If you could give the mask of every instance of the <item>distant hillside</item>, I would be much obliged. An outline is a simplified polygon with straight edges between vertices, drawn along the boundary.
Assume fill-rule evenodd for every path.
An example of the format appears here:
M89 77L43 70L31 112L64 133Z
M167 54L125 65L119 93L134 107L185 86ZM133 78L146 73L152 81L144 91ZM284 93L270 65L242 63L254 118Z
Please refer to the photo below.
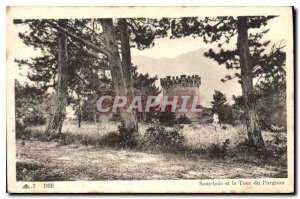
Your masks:
M241 88L236 79L223 83L220 81L224 76L229 74L233 74L237 72L236 70L227 70L224 65L220 66L214 61L203 56L203 54L206 51L202 49L196 51L186 53L171 59L169 58L163 58L157 59L145 56L133 56L133 63L138 66L138 72L143 73L148 73L152 76L156 75L160 78L164 77L169 75L174 76L182 74L193 75L197 74L201 76L202 85L200 87L200 94L201 104L206 107L210 106L210 102L212 101L212 97L214 90L218 90L225 93L229 102L231 99L233 94L237 95L241 95ZM156 85L160 85L159 80Z

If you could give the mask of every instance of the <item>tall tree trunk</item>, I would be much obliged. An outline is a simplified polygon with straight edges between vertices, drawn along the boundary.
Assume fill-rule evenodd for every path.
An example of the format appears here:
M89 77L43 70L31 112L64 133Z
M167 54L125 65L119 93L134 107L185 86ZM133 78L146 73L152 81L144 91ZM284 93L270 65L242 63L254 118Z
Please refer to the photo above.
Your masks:
M93 117L95 125L97 125L97 119L96 110L94 110Z
M120 18L119 21L120 35L121 45L122 63L123 71L125 78L126 83L128 91L130 95L129 97L133 98L134 94L133 89L132 70L131 61L130 39L129 31L127 25L126 19L124 18Z
M95 126L96 126L98 122L97 121L97 111L94 107L93 109L93 117ZM92 90L92 94L95 100L96 98L98 97L97 94L97 92L93 91ZM93 103L95 104L96 102L96 101ZM100 116L99 119L100 121Z
M82 116L82 108L81 101L82 103L81 98L79 94L77 94L78 102L78 108L77 112L78 110L77 114L78 124L78 128L82 127L81 126Z
M58 31L57 41L58 49L57 47L58 57L58 71L57 92L57 96L56 101L57 106L53 116L52 117L45 131L45 133L50 134L50 135L58 133L59 135L61 132L62 126L66 115L67 97L67 90L68 86L67 75L68 71L67 58L68 58L67 51L67 38L64 32ZM59 20L58 22L60 26L64 27L64 26L67 21L65 20Z
M242 92L245 105L246 119L247 126L248 138L251 144L252 144L258 148L264 148L264 142L261 133L261 129L260 125L257 111L255 105L254 90L253 86L252 67L249 50L248 37L247 17L238 17L237 24L238 38L237 45L239 53L239 59L241 71Z
M79 105L79 109L78 112L79 110L78 115L78 128L82 127L81 126L82 116L82 110L81 105Z
M108 58L112 79L114 85L114 89L116 93L116 95L129 97L132 93L128 90L126 82L126 76L124 73L123 67L118 49L118 44L112 19L102 19L101 22L103 29L104 36L106 47L109 52ZM124 129L120 133L127 145L131 145L135 143L135 139L137 135L137 122L135 116L133 112L128 112L123 108L120 109L120 114L124 123Z
M120 36L121 44L122 65L122 66L128 93L128 99L129 103L133 100L134 96L133 82L132 75L131 56L130 37L130 33L128 28L127 23L125 18L120 18L119 21ZM136 116L135 112L132 112L133 116L134 114L135 119L136 133L137 131L138 125Z

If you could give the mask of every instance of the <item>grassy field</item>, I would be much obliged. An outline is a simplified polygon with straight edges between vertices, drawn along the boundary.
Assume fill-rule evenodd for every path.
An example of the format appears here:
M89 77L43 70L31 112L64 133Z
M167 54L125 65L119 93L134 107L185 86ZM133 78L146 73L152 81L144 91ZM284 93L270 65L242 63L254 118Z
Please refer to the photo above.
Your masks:
M38 140L38 136L34 136L29 139L17 140L17 180L24 181L88 180L120 180L165 179L203 179L226 178L265 178L286 177L287 173L286 166L272 161L267 161L262 157L258 157L251 158L242 153L240 155L229 155L224 158L212 158L207 155L206 151L210 148L212 144L217 144L221 145L226 139L230 140L229 149L234 151L241 141L246 136L244 126L237 126L233 127L228 125L224 127L215 129L213 125L209 124L199 125L192 124L188 125L184 125L183 132L185 140L184 145L186 149L193 151L198 151L198 153L187 153L157 152L142 150L118 149L99 145L89 144L82 144L82 140L88 137L94 140L99 140L109 132L117 131L117 124L113 123L108 123L104 125L99 125L84 123L80 129L77 128L76 123L70 122L64 125L63 132L72 135L73 140L66 144L55 141L46 142ZM30 127L32 132L37 134L43 132L44 126ZM271 132L263 132L264 140L271 140L273 137ZM145 125L140 125L140 133L144 134L149 126Z
M223 128L219 127L215 128L212 124L184 124L183 127L183 134L185 138L185 145L190 148L195 149L206 149L213 144L217 144L221 145L226 139L230 139L230 148L236 147L241 141L247 138L245 126L241 125L234 126L228 125L223 125L222 124ZM79 129L76 122L65 122L62 131L69 134L76 136L77 135L85 136L93 138L98 139L109 133L118 131L118 127L119 123L112 122L108 122L104 124L84 123L82 125ZM44 131L47 126L31 126L29 129L34 133L38 134ZM263 131L262 133L265 141L272 139L272 133L267 131ZM139 124L139 128L140 134L144 134L149 125L143 124Z

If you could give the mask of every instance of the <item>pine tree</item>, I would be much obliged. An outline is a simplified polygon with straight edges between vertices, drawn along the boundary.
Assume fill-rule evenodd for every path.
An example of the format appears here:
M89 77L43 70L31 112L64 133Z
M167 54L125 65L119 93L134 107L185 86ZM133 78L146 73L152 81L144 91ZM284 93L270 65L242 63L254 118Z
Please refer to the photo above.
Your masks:
M33 47L41 52L41 56L35 57L30 60L22 60L18 59L14 60L21 66L25 65L29 66L28 79L36 83L36 87L46 90L52 88L57 91L57 108L50 121L45 133L55 133L56 129L59 134L65 115L65 106L73 102L77 103L80 101L77 96L82 97L88 95L92 95L94 91L105 84L109 84L111 82L106 78L102 79L102 77L98 74L107 68L106 60L100 56L96 56L81 46L79 42L73 40L67 37L62 37L65 33L55 28L54 26L58 26L66 28L71 32L75 27L85 34L80 35L86 38L97 38L93 35L97 33L89 31L85 32L87 28L84 26L90 22L87 20L63 20L55 21L56 25L51 25L43 20L15 20L15 24L22 24L28 26L28 30L23 33L19 33L19 36L26 45ZM63 63L66 67L59 63L59 54L60 56L60 63ZM63 42L58 38L64 38ZM65 57L63 61L62 56L66 56Z
M137 96L141 96L142 106L142 108L143 112L137 112L137 117L141 120L143 121L150 120L154 113L155 112L150 111L152 110L151 108L149 113L145 112L144 112L146 105L148 96L156 96L161 93L161 90L157 87L155 85L155 81L157 80L157 76L153 77L150 77L148 73L144 74L141 74L137 72L137 67L133 67L133 81L134 95Z
M213 113L217 113L219 117L219 121L222 123L234 124L234 120L233 113L229 104L227 101L225 94L219 91L215 91L215 92L213 95L213 101L211 102L212 106L212 109Z
M236 73L236 77L241 79L240 84L241 82L244 105L244 109L246 113L246 119L248 138L252 145L258 148L264 148L264 142L262 138L255 100L254 93L253 78L263 73L265 68L260 64L262 51L258 50L262 47L268 45L269 42L260 42L259 40L265 32L254 34L249 34L249 29L257 29L267 25L267 21L275 17L273 16L266 16L268 17L260 16L250 17L244 16L235 18L230 16L228 17L205 17L204 19L200 19L193 17L178 19L173 19L171 22L172 25L171 30L173 38L178 38L186 36L201 37L205 43L218 43L218 45L221 50L218 53L211 50L205 55L215 60L220 64L225 64L227 69L239 69L241 73ZM224 44L229 43L237 35L237 48L232 50L224 50ZM231 79L233 78L227 75L226 79ZM254 52L251 56L252 49Z
M107 66L110 71L115 94L125 96L132 96L133 90L130 47L132 42L136 43L139 49L151 46L156 35L167 34L159 28L157 32L148 24L158 27L161 25L159 20L150 20L154 23L149 23L148 20L132 19L80 19L68 20L64 27L55 20L15 20L15 23L24 23L29 24L30 28L34 30L32 34L23 37L25 44L31 45L43 49L45 44L52 46L47 48L53 51L52 53L47 52L49 56L55 54L55 43L53 46L53 39L40 41L41 37L53 37L53 32L59 32L65 34L70 44L75 50L75 55L84 55L94 59L99 60ZM137 132L137 124L135 116L133 112L129 112L121 111L122 118L124 122L124 126L129 135L123 136L130 142L135 139ZM57 73L48 70L52 65L47 57L43 57L48 65L43 67L45 72L43 76L38 75L34 72L34 77L36 81L48 82L52 75ZM75 79L80 79L84 85L88 85L82 77L81 74L77 74L78 68L72 70L69 68L70 73L73 77L67 78L71 81ZM79 92L83 84L76 84L70 83L74 86L69 90L69 93L75 91ZM74 67L79 65L75 63L81 62L79 69L80 70L87 59L84 58L77 60L75 56ZM31 63L22 60L18 63L30 65ZM51 57L53 61L57 61L57 57ZM41 71L39 67L35 67L36 71ZM118 51L121 49L121 57ZM51 86L55 86L55 81ZM114 23L115 20L119 23ZM36 31L39 34L35 35ZM71 63L69 66L73 66ZM46 84L44 86L50 86ZM79 95L82 96L81 92Z

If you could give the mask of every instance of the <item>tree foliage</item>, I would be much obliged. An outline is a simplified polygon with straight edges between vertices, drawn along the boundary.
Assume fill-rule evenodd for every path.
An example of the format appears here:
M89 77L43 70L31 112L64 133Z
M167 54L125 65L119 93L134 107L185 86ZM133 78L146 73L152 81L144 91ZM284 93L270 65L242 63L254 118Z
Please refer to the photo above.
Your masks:
M234 124L234 118L233 113L231 107L227 101L225 94L224 94L219 91L215 91L215 92L213 95L213 101L211 102L212 106L212 109L213 113L217 113L219 117L219 120L221 123Z

